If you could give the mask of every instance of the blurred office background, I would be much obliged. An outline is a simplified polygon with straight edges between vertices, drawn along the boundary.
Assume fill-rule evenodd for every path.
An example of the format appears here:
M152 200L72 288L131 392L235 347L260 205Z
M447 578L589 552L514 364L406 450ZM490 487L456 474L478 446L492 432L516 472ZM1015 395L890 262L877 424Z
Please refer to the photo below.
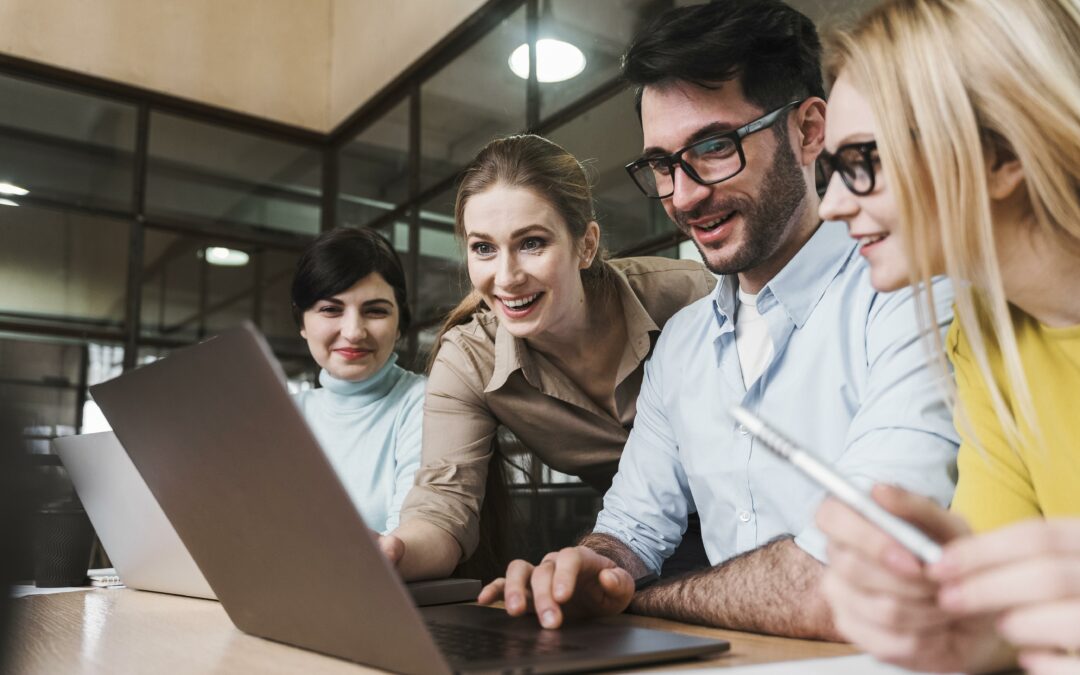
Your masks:
M415 320L400 345L402 364L419 370L443 315L468 289L460 247L452 235L455 175L479 148L496 136L529 130L547 135L583 160L591 173L606 249L613 255L691 255L657 204L641 197L621 168L641 151L641 135L630 92L618 79L619 58L633 35L657 13L684 2L669 0L309 0L188 0L182 3L135 0L0 0L0 391L21 418L27 449L48 472L50 437L101 428L86 388L247 319L264 331L295 388L311 386L318 373L289 315L288 289L296 257L313 235L336 226L376 228L390 238L407 263ZM526 465L545 499L522 502L540 529L536 546L543 550L591 526L597 496L543 467ZM819 23L855 15L875 0L791 0ZM533 52L540 67L527 68Z

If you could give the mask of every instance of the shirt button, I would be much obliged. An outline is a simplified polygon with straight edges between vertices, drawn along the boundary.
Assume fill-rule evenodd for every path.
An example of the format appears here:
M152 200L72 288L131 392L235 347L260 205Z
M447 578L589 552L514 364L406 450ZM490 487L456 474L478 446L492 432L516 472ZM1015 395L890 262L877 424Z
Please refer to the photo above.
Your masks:
M749 431L748 430L742 423L737 426L737 430L740 435L744 436L748 435Z
M743 523L749 523L752 517L748 511L744 510L740 510L738 513L738 519Z

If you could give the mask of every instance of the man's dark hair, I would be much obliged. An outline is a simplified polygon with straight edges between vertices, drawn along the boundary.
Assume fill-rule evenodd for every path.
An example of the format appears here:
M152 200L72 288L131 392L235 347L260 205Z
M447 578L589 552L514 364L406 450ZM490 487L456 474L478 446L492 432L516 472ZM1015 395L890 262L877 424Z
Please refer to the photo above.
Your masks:
M319 235L309 246L298 261L291 288L292 314L298 326L303 327L303 313L320 300L332 297L347 290L369 274L377 271L392 288L398 308L399 320L398 329L403 335L410 325L411 317L407 296L405 272L401 260L388 240L371 229L337 228Z
M643 87L684 81L708 87L738 78L747 101L767 112L792 101L812 96L824 98L821 68L821 43L811 19L778 0L715 0L711 3L675 8L664 12L635 38L623 58L623 75L629 83L637 86L636 107L640 119Z

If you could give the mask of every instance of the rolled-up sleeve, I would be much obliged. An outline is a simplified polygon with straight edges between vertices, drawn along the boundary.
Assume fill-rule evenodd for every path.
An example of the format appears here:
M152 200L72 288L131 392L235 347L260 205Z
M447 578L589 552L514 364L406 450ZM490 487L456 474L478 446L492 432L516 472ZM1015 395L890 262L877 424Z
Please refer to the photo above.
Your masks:
M934 344L932 335L923 336L914 297L910 289L894 293L877 295L868 315L865 335L868 375L860 405L849 427L843 452L834 467L862 488L868 489L876 483L889 483L931 498L944 506L948 505L955 491L958 438L947 403L946 380L952 373L934 363L935 356L929 347ZM938 324L930 328L944 335L952 319L952 290L948 280L940 279L934 282L934 297ZM795 541L805 551L820 560L825 561L825 537L811 524L796 535Z
M662 408L663 346L665 342L662 334L652 357L646 364L643 382L637 402L637 415L611 488L605 495L602 510L598 515L594 532L614 536L627 545L653 573L659 574L664 561L673 553L686 529L687 514L695 509L687 478L679 457L677 441Z
M464 558L470 556L478 544L480 508L482 504L493 440L498 422L485 403L479 370L467 350L451 341L444 341L429 375L424 405L422 462L402 509L401 522L419 518L449 533L460 545Z

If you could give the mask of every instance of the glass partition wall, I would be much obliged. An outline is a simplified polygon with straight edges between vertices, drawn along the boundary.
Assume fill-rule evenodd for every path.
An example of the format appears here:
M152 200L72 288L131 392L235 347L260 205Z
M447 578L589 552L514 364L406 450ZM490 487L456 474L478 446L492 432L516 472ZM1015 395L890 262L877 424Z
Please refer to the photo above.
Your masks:
M627 0L583 3L566 0L488 3L477 19L443 55L422 64L332 132L331 145L339 172L336 225L375 227L391 238L411 268L415 302L412 334L403 343L403 362L421 368L441 319L469 290L461 244L454 239L453 205L458 173L483 145L500 136L530 131L549 136L584 162L592 180L606 249L611 256L626 253L677 256L679 238L659 206L644 199L626 176L622 167L641 151L641 134L631 91L619 81L619 60L631 37L657 13L675 4L671 1ZM549 67L565 55L547 51L555 44L572 51L569 70L559 74ZM528 67L533 54L540 65L535 73Z
M592 179L608 253L676 255L676 238L662 211L636 193L621 167L639 152L641 140L631 94L618 80L618 59L635 30L673 1L625 0L582 3L566 0L492 0L382 92L325 135L7 57L0 57L0 385L44 428L81 431L88 386L247 319L263 330L296 386L309 386L317 374L290 314L288 292L296 257L313 235L334 226L377 228L391 240L407 264L415 325L399 344L402 365L421 370L441 319L469 290L462 249L455 239L453 212L457 175L478 149L497 136L528 131L546 134L584 161ZM549 49L554 42L579 50L569 75L552 73Z
M6 59L0 69L0 388L41 438L95 427L86 417L87 386L246 319L261 327L282 359L295 361L306 354L288 308L288 284L297 255L320 227L324 135L244 119L212 109L198 109L154 95ZM307 364L292 370L298 378L309 378Z

